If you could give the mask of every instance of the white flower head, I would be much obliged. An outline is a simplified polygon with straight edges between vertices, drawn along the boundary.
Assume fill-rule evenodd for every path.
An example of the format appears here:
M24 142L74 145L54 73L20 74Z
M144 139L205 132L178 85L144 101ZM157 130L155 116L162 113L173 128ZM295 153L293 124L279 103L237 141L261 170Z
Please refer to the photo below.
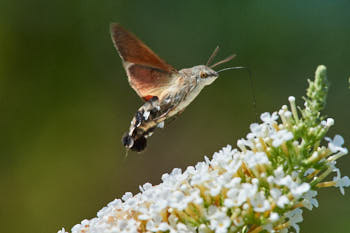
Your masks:
M253 123L249 126L251 131L244 139L240 139L237 144L240 149L233 149L230 144L214 154L212 158L205 156L203 161L186 168L183 173L181 169L176 168L162 176L162 183L154 186L149 183L139 186L140 192L135 195L129 192L125 193L122 197L111 202L97 213L97 217L90 220L84 220L72 228L71 233L135 233L140 232L199 233L256 232L261 231L286 233L294 230L299 233L300 229L298 225L303 220L301 208L311 209L319 206L316 197L318 188L332 186L339 187L341 193L344 194L344 188L350 186L350 180L347 176L342 177L340 171L336 166L336 160L349 151L343 147L344 139L337 134L333 139L325 138L328 142L328 149L319 143L327 131L334 123L334 119L328 119L319 123L318 111L313 113L319 102L312 101L309 94L306 98L306 109L299 109L302 114L299 119L294 97L289 97L291 112L285 104L278 113L261 113L262 124ZM332 172L336 172L336 177L331 181L323 181ZM150 112L143 112L143 117L149 120ZM57 233L67 233L64 228ZM162 121L157 127L164 126ZM281 119L277 123L279 115Z

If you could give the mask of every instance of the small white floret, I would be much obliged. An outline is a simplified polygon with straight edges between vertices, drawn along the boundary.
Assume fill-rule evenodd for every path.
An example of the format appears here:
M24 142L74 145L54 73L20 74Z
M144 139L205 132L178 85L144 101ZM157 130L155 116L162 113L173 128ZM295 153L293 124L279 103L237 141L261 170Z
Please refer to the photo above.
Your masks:
M328 137L325 137L325 141L326 139L329 143L328 142L328 147L331 151L332 153L341 152L343 154L347 154L348 152L347 148L343 148L342 145L344 144L344 140L342 136L338 135L334 135L336 136L332 139Z
M284 130L281 130L272 135L271 136L272 140L273 140L272 144L274 147L278 147L279 146L283 143L290 140L294 137L292 133L287 130L283 129Z
M334 119L332 118L328 118L327 117L326 126L330 127L334 125Z
M345 194L344 187L349 187L350 185L350 180L348 176L343 176L345 177L334 177L333 180L335 183L335 187L339 187L341 192L344 195Z
M122 200L125 201L129 199L129 198L133 198L131 197L133 196L131 192L127 192L122 196Z
M278 213L272 212L271 213L269 219L271 222L276 222L279 218L279 217Z
M57 232L59 233L67 233L65 230L65 228L63 228L59 231Z
M262 114L261 115L260 117L261 119L264 123L272 125L272 124L276 123L277 118L278 120L278 116L277 112L273 112L271 115L269 112L266 112Z
M290 202L287 196L284 195L280 197L277 202L277 206L281 207L279 208L284 208L284 206L290 203Z
M265 197L263 192L262 191L258 193L251 199L251 203L254 209L254 211L259 212L264 212L270 209L271 207L269 202Z

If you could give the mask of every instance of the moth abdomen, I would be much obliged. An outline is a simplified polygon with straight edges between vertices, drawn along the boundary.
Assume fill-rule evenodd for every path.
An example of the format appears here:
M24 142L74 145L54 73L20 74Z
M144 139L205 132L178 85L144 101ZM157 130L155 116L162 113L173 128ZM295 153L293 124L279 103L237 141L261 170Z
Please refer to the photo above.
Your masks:
M140 137L133 141L134 142L131 148L130 149L137 152L141 152L142 151L146 148L147 144L147 139L143 136Z
M141 152L142 151L146 148L147 144L147 139L143 135L136 138L127 134L123 136L122 141L123 145L127 148L137 152Z

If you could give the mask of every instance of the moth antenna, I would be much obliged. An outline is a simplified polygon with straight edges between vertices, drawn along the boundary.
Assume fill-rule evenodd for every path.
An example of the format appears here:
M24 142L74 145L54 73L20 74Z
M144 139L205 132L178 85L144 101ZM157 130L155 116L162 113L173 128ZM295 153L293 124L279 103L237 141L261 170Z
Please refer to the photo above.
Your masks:
M251 90L252 90L253 103L253 107L255 115L256 121L258 121L257 104L255 93L253 80L252 77L251 70L247 67L229 67L227 68L222 69L218 71L217 72L217 73L228 70L241 69L246 69L248 73L250 81Z
M217 54L219 50L219 46L218 45L210 56L206 64L206 66L209 66L210 64L213 60Z
M214 64L209 67L212 68L213 68L221 64L228 62L233 59L236 55L234 54L230 56Z

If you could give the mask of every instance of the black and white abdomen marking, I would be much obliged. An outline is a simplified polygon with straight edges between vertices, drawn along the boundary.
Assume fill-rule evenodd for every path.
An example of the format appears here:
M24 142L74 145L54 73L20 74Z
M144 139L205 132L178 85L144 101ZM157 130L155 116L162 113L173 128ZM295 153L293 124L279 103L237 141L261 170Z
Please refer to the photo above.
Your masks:
M162 114L161 110L159 106L159 102L157 97L154 97L148 101L142 106L138 110L132 120L130 127L129 132L125 133L122 139L122 144L128 149L139 152L143 151L147 145L147 137L151 136L159 123L160 119L157 118Z

